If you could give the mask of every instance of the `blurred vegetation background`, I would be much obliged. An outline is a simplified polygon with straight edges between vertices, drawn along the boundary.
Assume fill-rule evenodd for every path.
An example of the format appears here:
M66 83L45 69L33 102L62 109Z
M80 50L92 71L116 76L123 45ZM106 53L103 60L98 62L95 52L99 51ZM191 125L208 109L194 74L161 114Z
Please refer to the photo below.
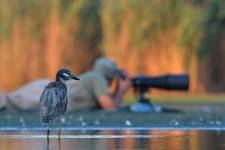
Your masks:
M181 73L186 72L190 74L191 78L191 93L221 92L225 92L225 0L146 0L142 1L138 0L52 0L45 1L39 0L1 0L0 6L0 90L5 91L11 91L26 83L39 78L45 77L54 78L56 70L60 67L65 66L69 67L75 72L80 73L90 68L95 58L101 56L105 56L117 61L120 67L129 71L132 76L137 74L152 75L158 75L168 73Z

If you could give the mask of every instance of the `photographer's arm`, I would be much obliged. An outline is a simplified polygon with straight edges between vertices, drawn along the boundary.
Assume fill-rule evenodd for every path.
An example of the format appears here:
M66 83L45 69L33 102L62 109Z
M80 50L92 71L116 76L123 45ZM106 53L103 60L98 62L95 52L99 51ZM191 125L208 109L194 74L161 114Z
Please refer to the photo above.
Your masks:
M99 102L102 108L105 109L113 109L117 108L120 104L124 96L131 85L131 83L130 79L126 78L127 79L118 79L118 81L117 85L115 89L112 94L107 94L99 96Z

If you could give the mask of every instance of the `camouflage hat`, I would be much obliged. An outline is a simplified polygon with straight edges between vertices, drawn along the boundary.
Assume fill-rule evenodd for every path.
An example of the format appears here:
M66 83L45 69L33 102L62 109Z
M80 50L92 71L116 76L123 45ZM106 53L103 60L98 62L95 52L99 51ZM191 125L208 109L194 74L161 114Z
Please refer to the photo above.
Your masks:
M113 61L109 59L105 58L99 58L95 61L93 69L96 71L103 73L106 77L112 78L114 77L116 78L120 76L121 72L117 67L116 63Z

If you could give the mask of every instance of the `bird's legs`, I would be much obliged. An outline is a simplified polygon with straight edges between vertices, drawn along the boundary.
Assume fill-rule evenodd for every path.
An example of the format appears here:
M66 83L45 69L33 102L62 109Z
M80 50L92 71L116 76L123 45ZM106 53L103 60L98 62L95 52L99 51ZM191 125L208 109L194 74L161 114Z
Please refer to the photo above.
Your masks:
M50 132L49 127L49 123L45 124L47 125L47 150L49 150L49 134Z
M59 150L61 149L61 143L60 136L61 132L60 128L61 124L61 117L59 117L58 122L58 144Z

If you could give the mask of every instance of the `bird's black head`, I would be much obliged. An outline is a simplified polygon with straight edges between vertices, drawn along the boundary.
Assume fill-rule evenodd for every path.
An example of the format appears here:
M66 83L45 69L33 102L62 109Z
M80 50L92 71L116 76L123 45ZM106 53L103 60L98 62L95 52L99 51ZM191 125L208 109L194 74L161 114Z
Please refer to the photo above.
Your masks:
M63 68L59 70L56 75L56 81L61 81L62 80L66 81L71 79L78 80L79 80L79 78L72 74L70 70L65 68Z

